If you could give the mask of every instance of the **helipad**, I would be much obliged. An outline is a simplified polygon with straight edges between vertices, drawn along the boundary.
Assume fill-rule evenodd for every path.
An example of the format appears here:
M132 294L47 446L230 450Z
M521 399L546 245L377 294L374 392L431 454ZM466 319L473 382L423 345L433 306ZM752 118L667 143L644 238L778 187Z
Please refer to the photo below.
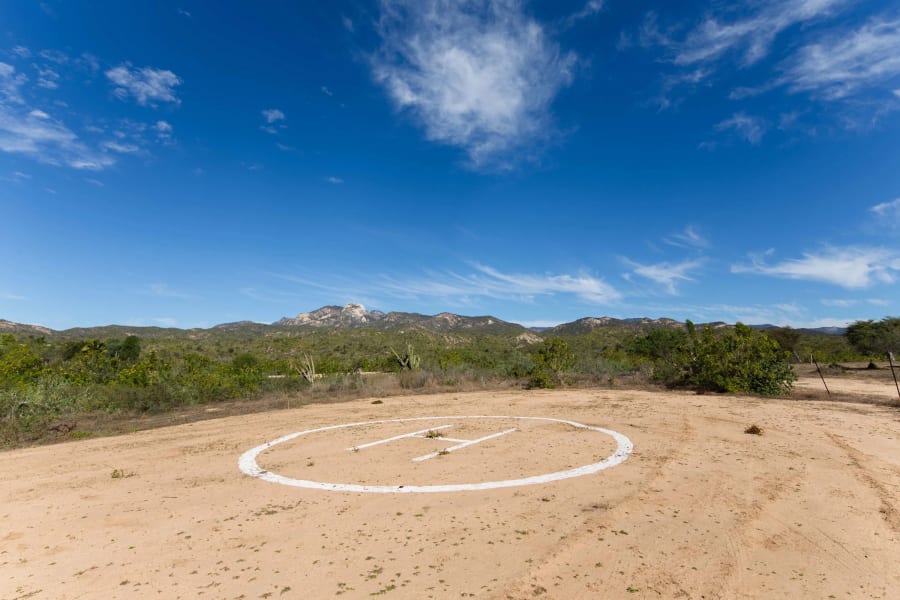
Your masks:
M487 490L550 483L567 479L595 474L624 462L632 451L633 445L627 437L613 430L562 419L528 416L458 415L389 419L339 424L291 433L247 451L239 458L239 467L245 474L273 483L296 487L331 491L373 493L431 493ZM378 451L393 445L421 440L440 447L427 452L416 450L408 457L410 465L419 465L451 454L462 459L466 452L482 447L476 463L483 467L484 463L503 464L505 457L515 451L527 451L542 442L539 432L511 442L513 436L527 426L536 423L549 423L564 426L558 435L590 432L598 434L584 440L589 452L593 446L608 447L610 438L615 444L614 451L598 460L552 472L532 474L506 479L450 483L438 481L431 484L377 484L348 481L327 481L291 477L260 467L258 460L262 454L279 445L302 438L310 439L319 434L344 430L353 441L352 445L333 449L328 459L334 461L334 471L342 471L341 453L353 455ZM485 434L474 437L458 437L454 432L461 424L492 425ZM414 423L405 431L384 437L373 437L379 426ZM391 456L395 462L402 460L394 450Z

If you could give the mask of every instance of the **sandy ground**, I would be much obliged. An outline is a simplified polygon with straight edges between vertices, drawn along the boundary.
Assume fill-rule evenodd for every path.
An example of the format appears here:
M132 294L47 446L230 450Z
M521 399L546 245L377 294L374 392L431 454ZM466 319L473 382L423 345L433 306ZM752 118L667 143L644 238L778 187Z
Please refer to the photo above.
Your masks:
M0 599L143 598L555 598L900 598L900 409L864 404L790 401L641 391L581 390L576 391L478 393L365 400L206 421L119 436L0 453ZM591 475L531 486L463 492L376 494L290 487L243 475L237 467L241 453L288 433L350 422L447 415L529 416L562 419L615 430L629 437L635 449L624 463ZM609 436L555 422L508 419L437 419L341 428L304 435L260 454L259 467L294 479L391 486L501 481L567 470L598 461L617 447ZM349 448L424 429L446 426L440 434L465 441L513 429L510 433L417 463L412 459L459 443L413 436L353 451ZM761 437L742 433L753 422L764 429Z

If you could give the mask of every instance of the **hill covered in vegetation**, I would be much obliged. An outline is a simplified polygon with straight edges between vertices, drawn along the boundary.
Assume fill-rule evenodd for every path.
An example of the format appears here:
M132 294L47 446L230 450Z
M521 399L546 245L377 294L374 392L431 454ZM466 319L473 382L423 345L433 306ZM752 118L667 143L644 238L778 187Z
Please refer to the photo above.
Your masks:
M242 321L203 329L109 326L54 331L43 327L0 321L0 443L11 444L38 437L57 420L80 414L155 413L192 405L259 397L269 393L292 394L382 395L398 390L456 389L461 386L517 385L528 388L575 384L651 383L711 391L787 395L793 377L789 362L814 356L822 363L867 359L895 341L898 319L857 323L844 336L783 328L756 329L740 324L733 326L720 323L696 326L667 319L632 319L588 318L539 332L489 316L468 317L446 313L435 315L369 312L357 304L343 307L327 307L270 324Z

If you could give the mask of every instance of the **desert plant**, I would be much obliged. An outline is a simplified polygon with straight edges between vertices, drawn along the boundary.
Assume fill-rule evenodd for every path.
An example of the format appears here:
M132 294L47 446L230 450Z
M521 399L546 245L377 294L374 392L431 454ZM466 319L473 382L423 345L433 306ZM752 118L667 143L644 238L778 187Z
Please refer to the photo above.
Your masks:
M409 370L414 371L419 369L421 365L421 358L415 351L411 343L407 343L406 348L406 353L402 356L395 350L391 347L391 351L399 363L401 370Z
M312 358L308 353L304 353L303 361L299 367L295 366L291 361L291 367L296 371L310 384L314 383L316 378L316 371L315 364Z

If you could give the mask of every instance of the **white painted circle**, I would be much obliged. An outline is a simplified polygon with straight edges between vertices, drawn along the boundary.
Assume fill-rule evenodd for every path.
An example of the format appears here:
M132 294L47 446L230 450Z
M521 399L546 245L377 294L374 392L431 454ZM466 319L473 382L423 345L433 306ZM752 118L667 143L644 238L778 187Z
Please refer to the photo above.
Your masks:
M590 426L568 420L538 417L508 416L433 416L424 417L380 420L341 424L292 433L247 451L238 459L239 468L244 474L274 483L296 487L332 491L372 493L429 493L485 490L543 484L596 473L624 462L633 451L633 444L627 437L613 430ZM614 453L598 462L571 469L523 478L488 482L439 485L386 486L320 482L286 477L260 468L255 460L261 453L277 445L305 435L326 431L378 424L438 420L456 420L461 419L507 419L540 421L560 423L609 435L616 441L617 447Z

